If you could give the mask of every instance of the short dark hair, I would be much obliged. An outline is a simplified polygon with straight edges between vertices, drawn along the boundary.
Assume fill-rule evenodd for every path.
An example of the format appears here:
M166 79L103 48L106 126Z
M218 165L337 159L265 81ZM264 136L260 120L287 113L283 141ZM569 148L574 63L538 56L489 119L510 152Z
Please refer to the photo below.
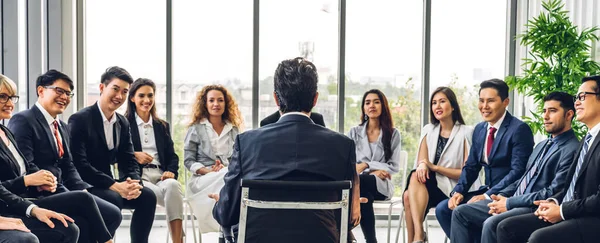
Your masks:
M62 80L68 84L72 92L73 88L74 90L74 86L73 82L68 75L54 69L50 69L52 70L49 70L45 73L39 76L36 80L36 87L43 86L48 86L53 85L58 79Z
M454 123L458 122L459 124L464 125L465 123L461 113L460 107L458 103L458 100L455 94L452 89L448 87L443 86L436 88L431 95L430 100L430 122L435 125L439 124L440 122L435 116L432 108L431 107L431 103L432 105L433 98L436 94L441 92L441 93L445 94L450 104L453 109L452 113L452 117L453 123Z
M596 85L594 87L594 91L595 93L600 93L600 76L596 75L597 76L589 76L582 78L582 84L589 81L595 81ZM600 99L600 95L597 94L596 97L598 99Z
M297 58L285 60L280 63L277 68L274 75L274 90L279 103L279 109L282 113L298 111L306 112L310 112L314 105L313 101L317 93L318 81L318 77L317 70L314 64L307 60L301 57L297 57Z
M108 85L113 79L117 78L122 80L128 83L128 84L132 84L133 83L133 79L129 72L127 71L123 68L117 66L114 66L107 68L105 72L103 73L101 77L101 81L104 85Z
M556 91L550 93L546 95L543 99L544 102L552 100L560 102L560 106L564 109L565 109L565 113L570 110L574 111L575 113L574 101L573 96L565 92Z
M489 80L483 81L480 85L479 93L480 93L482 89L488 88L492 88L496 90L497 90L498 94L501 98L502 102L503 101L507 98L508 98L509 92L509 88L507 84L502 80L498 79L491 79Z

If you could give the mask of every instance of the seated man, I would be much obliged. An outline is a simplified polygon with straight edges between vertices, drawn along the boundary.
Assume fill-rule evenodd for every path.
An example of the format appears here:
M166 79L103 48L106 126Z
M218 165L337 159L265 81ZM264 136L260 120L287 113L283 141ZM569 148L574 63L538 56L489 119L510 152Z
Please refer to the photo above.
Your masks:
M532 132L528 125L511 115L506 109L509 103L508 93L509 87L503 80L493 79L481 82L479 93L479 102L478 106L484 121L478 124L474 129L471 148L457 184L451 194L451 198L440 202L436 207L436 217L447 236L451 237L451 224L452 210L462 203L472 203L490 198L492 194L497 194L503 189L517 180L523 175L528 158L531 154L534 143ZM478 176L482 166L485 172L485 186L474 192L466 193Z
M599 196L600 190L600 141L598 137L600 129L600 76L584 77L576 97L575 106L578 121L586 125L588 132L581 143L579 148L572 160L564 185L561 190L546 200L534 202L539 206L535 213L528 214L512 217L504 220L497 226L497 242L528 242L532 243L571 242L597 242L600 237L600 230L598 230L600 223L600 200Z
M84 191L91 186L83 181L72 162L72 156L69 147L70 142L67 124L60 120L57 115L62 114L71 101L73 82L67 75L55 70L51 70L37 78L36 84L37 88L38 100L32 108L16 114L11 119L8 127L14 134L18 146L26 160L26 164L31 166L31 173L37 172L39 168L50 171L57 179L56 192L42 191L34 197L48 196L71 191ZM97 205L97 209L88 208L87 211L98 210L103 218L98 222L90 221L90 217L81 218L76 215L70 215L76 220L81 232L81 242L94 242L99 241L103 242L111 238L121 223L121 213L118 207L96 196L92 196Z
M351 219L354 225L358 224L360 215L359 200L359 192L355 162L355 147L353 141L343 135L317 125L309 118L310 112L316 103L318 98L317 87L318 80L316 67L310 62L302 58L283 60L276 69L274 77L274 97L283 115L276 123L240 134L234 144L234 149L228 172L224 178L225 184L220 193L220 198L213 210L213 216L223 227L228 228L239 223L240 196L241 190L240 183L241 179L338 181L343 180L354 180L352 191ZM339 242L338 222L331 210L264 210L251 212L247 220L246 242ZM301 197L298 193L281 195L280 200Z
M281 111L277 111L272 114L266 117L260 121L260 127L277 122L280 119L281 115ZM325 125L323 117L321 114L315 112L311 112L310 115L310 119L316 124L325 127Z
M141 186L139 166L134 155L134 151L130 133L130 126L128 120L122 115L115 112L126 100L129 87L133 80L125 69L118 67L109 67L101 77L100 92L100 97L97 103L82 109L69 118L69 125L71 140L70 144L73 161L83 180L93 186L87 190L91 193L115 205L120 209L124 208L135 209L132 218L130 233L133 243L147 243L154 219L156 204L156 195L149 189ZM118 167L119 181L113 178L111 167L114 163Z
M534 212L535 208L534 201L545 199L558 191L565 183L568 170L579 143L571 127L571 123L575 113L574 103L571 95L563 92L552 92L544 98L543 116L545 131L550 134L551 138L544 140L538 144L529 158L525 174L506 188L500 191L499 195L492 195L493 202L487 199L473 203L459 206L454 210L452 218L452 231L451 241L456 242L480 242L492 243L496 241L496 227L502 220L514 216Z

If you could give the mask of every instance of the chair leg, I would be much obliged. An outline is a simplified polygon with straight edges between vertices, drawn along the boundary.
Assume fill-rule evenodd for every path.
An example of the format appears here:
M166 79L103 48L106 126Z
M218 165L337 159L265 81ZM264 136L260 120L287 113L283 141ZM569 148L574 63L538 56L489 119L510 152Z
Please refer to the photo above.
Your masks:
M388 211L388 215L387 236L387 243L391 243L391 218L393 206L395 204L391 203L390 204Z
M402 239L403 237L403 243L406 243L406 229L402 227L404 218L404 211L402 210L400 214L398 225L398 228L396 234L396 239L395 243L398 243L400 234L401 229L403 233Z

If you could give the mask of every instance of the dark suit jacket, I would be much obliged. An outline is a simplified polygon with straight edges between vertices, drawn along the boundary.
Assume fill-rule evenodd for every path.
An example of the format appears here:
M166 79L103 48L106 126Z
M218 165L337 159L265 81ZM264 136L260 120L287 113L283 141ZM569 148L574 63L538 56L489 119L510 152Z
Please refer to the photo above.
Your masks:
M454 191L464 195L478 177L482 166L485 172L485 184L489 188L484 192L489 195L497 194L504 188L508 186L518 179L523 175L527 161L532 151L534 143L532 132L528 125L512 116L508 111L496 135L488 161L490 163L485 163L483 159L485 143L488 135L488 122L480 122L475 128L473 134L473 141L468 158L462 172Z
M163 171L169 171L175 174L175 180L178 176L179 163L179 159L177 155L174 150L174 144L170 132L169 124L167 122L163 123L153 118L153 128L160 164L160 166ZM136 120L134 115L127 118L130 124L132 141L133 143L134 151L138 152L142 152L142 147L138 128ZM139 165L140 167L140 174L142 171L143 165Z
M259 122L261 127L270 124L277 122L281 116L278 110L276 112L268 116ZM323 117L321 114L315 112L311 112L310 119L316 124L325 127L325 125Z
M517 180L499 193L508 197L506 205L508 209L520 207L534 207L533 202L537 200L544 200L556 193L565 185L568 170L572 162L572 159L579 145L579 143L572 129L555 137L555 144L549 148L534 175L529 182L525 191L522 195L517 196L513 196L518 189L522 180L525 180L527 175L538 160L545 144L547 143L548 139L541 142L537 145L529 158L525 172L521 179Z
M20 175L20 171L18 163L6 145L2 142L0 142L0 180L2 181L0 187L0 214L9 214L21 216L25 215L27 209L32 203L14 194L18 194L26 196L31 193L28 191L37 191L36 187L25 187L24 181L24 177ZM0 124L0 129L5 132L11 144L17 144L12 133L4 126ZM26 169L36 166L25 161ZM23 158L22 153L17 149Z
M73 157L73 161L83 180L95 187L106 189L116 182L112 175L110 157L103 126L103 122L101 114L97 104L95 104L82 109L78 112L70 116L68 125L70 130L71 142L70 146ZM117 150L116 161L118 168L120 180L125 180L128 176L132 179L140 179L139 167L136 159L133 153L133 145L131 139L129 123L125 117L115 112L117 119L114 125L115 133L117 136L115 146Z
M58 158L57 146L55 137L40 109L34 105L31 109L15 114L10 120L8 127L14 134L18 147L23 154L26 161L32 164L32 172L38 171L38 168L47 170L51 172L57 177L58 181L57 192L64 192L70 190L83 190L91 186L83 181L72 162L72 158L69 146L70 142L67 124L60 121L59 131L61 135L64 153L62 158Z
M356 173L355 163L356 159L354 142L345 136L313 123L309 118L301 115L287 115L274 124L240 134L235 141L233 154L227 173L224 178L225 184L220 193L220 199L213 210L213 216L223 227L231 227L239 222L241 189L240 184L241 179L334 181L343 180L352 180ZM247 222L247 242L280 242L283 238L287 242L328 242L322 239L329 239L333 242L339 238L334 213L329 211L305 210L270 210L256 211L249 211ZM277 200L294 200L311 198L305 194L294 192L282 195ZM321 239L316 241L311 239Z

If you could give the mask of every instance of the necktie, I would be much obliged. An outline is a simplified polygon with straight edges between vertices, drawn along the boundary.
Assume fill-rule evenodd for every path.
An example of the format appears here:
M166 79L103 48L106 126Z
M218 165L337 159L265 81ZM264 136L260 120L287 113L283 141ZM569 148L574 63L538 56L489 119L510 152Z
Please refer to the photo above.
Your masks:
M542 162L546 153L551 147L553 143L553 139L550 139L544 146L541 153L540 153L538 158L527 173L525 174L525 178L521 180L521 182L519 186L519 188L515 194L515 196L522 195L525 191L529 183L535 174L538 168Z
M487 148L486 155L488 158L488 164L489 162L489 157L493 146L494 140L494 135L497 129L494 127L490 127L489 132L487 139Z
M567 202L573 200L574 198L573 196L577 179L583 163L589 147L589 143L591 140L592 136L588 133L585 138L584 143L580 152L577 165L575 171L575 172L571 181L569 187L565 196L563 202Z
M54 134L56 141L58 152L58 157L61 159L64 153L62 142L59 136L58 126L58 122L56 120L53 122L54 130Z

